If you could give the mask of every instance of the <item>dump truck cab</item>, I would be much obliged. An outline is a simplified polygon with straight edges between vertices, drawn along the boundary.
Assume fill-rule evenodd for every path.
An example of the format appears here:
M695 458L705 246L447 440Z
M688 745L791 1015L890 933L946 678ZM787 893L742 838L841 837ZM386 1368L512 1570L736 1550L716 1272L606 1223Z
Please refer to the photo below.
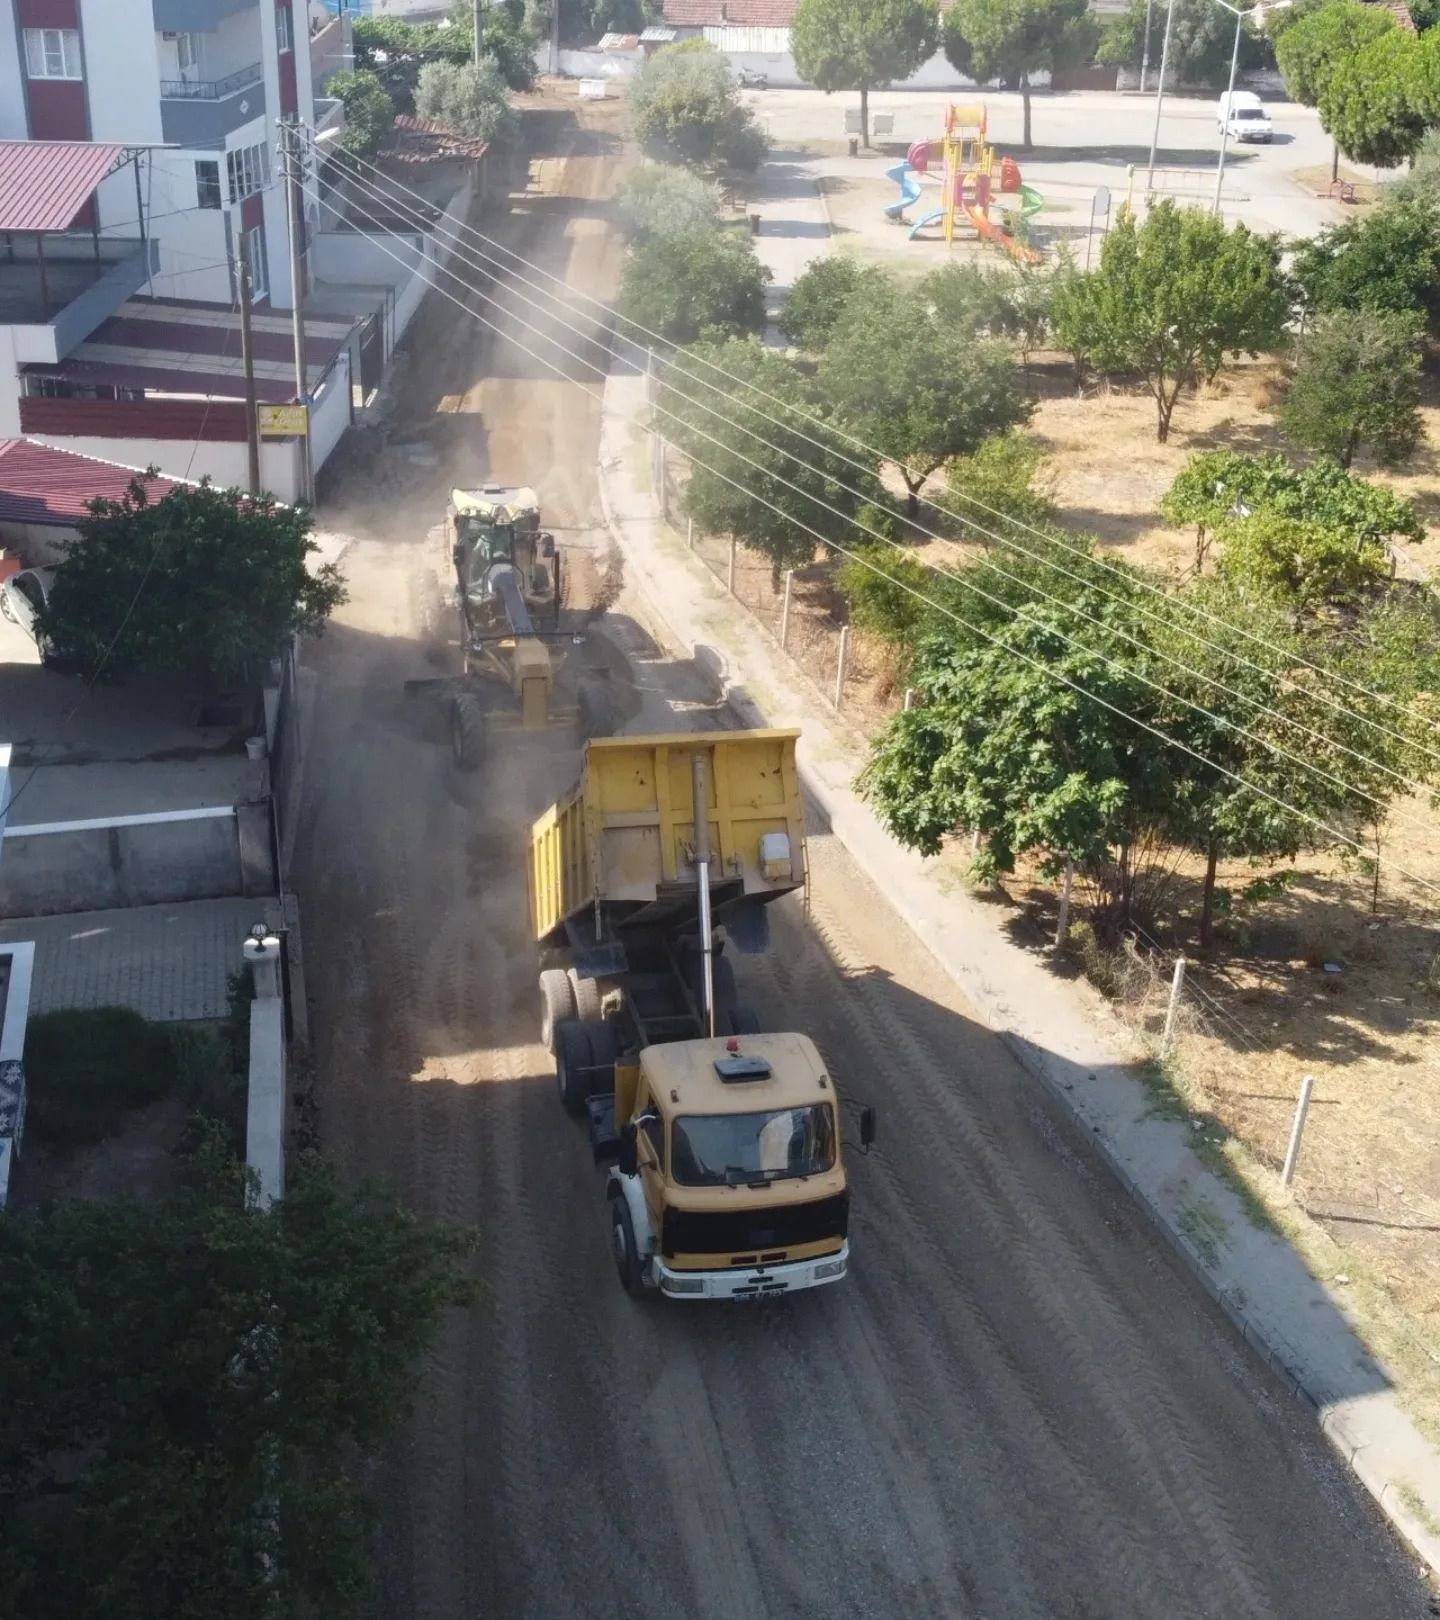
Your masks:
M650 1047L616 1063L614 1095L590 1099L591 1138L597 1162L606 1165L612 1253L621 1282L632 1295L656 1291L674 1298L743 1300L774 1296L841 1280L848 1267L849 1192L842 1160L840 1103L817 1047L802 1033L777 1033L700 1039ZM873 1133L873 1115L861 1111L860 1138L867 1145Z
M758 730L600 739L588 742L580 781L532 827L529 884L532 925L540 952L541 1039L554 1055L559 1099L569 1112L586 1118L594 1161L604 1168L611 1236L619 1278L629 1293L700 1299L755 1299L838 1281L848 1270L848 1189L841 1157L841 1103L821 1056L808 1035L792 1032L762 1033L758 1015L741 1001L732 953L761 955L768 945L768 907L805 885L804 827L793 730ZM874 1140L874 1113L859 1110L860 1147Z

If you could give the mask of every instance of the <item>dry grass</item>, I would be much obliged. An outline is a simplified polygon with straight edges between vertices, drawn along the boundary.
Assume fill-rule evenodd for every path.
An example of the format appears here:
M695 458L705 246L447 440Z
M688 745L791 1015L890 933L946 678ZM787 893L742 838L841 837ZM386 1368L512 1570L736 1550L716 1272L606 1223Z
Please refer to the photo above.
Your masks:
M1331 165L1319 165L1299 168L1291 172L1291 177L1301 189L1319 196L1329 197L1331 182ZM1341 164L1337 178L1350 183L1353 188L1355 207L1360 208L1375 203L1380 198L1381 186L1376 181L1366 178Z

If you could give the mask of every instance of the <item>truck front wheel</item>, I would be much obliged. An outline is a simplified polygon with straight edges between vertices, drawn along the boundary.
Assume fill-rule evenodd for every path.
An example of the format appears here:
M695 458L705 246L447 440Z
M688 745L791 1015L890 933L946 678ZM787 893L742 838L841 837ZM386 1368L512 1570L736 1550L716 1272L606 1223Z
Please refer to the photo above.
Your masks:
M628 1207L623 1196L612 1197L610 1204L612 1236L612 1251L621 1285L632 1298L647 1297L652 1292L644 1282L643 1268Z

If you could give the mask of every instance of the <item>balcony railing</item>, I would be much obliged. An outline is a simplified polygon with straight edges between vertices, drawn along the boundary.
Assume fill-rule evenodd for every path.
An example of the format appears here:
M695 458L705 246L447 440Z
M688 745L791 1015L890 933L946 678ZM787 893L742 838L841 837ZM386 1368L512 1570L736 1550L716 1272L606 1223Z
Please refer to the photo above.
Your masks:
M256 62L218 80L161 80L160 91L162 99L177 100L220 101L262 81L263 75L263 64Z

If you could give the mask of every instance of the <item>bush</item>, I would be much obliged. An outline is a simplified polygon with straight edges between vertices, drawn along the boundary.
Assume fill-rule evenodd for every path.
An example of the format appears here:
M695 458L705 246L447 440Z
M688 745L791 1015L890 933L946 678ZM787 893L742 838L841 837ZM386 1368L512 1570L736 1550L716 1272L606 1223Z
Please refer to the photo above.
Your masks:
M156 1101L173 1091L180 1074L170 1030L125 1007L56 1010L29 1020L24 1057L28 1088L28 1123L42 1141L66 1151L101 1141L116 1131L129 1111Z
M1417 312L1396 313L1358 310L1319 317L1297 345L1295 376L1284 403L1282 421L1287 436L1297 444L1349 467L1357 452L1367 447L1381 466L1393 467L1405 462L1425 436L1419 409L1423 317Z
M329 95L337 97L343 102L345 110L344 147L363 159L373 156L390 133L395 117L395 104L374 72L362 71L334 73L326 87Z
M891 545L876 542L859 546L838 571L837 584L849 602L850 618L855 627L900 648L906 655L913 651L918 638L937 621L937 609L929 605L942 582L935 572ZM856 523L890 537L898 524L893 514L870 506L857 513Z
M1351 600L1385 579L1387 558L1383 546L1373 541L1357 543L1349 534L1316 522L1264 512L1225 523L1220 530L1222 546L1218 567L1222 577L1301 610Z
M815 354L824 349L848 302L861 287L883 283L887 273L877 267L868 267L845 255L832 254L813 261L795 282L783 307L779 323L782 331L792 343Z
M626 265L621 284L619 304L622 316L677 344L690 344L706 333L735 336L762 331L766 322L765 287L770 275L757 259L750 239L730 232L702 230L659 237L635 247Z
M719 187L686 169L667 164L647 163L634 170L620 186L617 196L618 219L626 238L636 241L703 230L716 224L720 200Z
M1031 525L1041 525L1054 519L1056 512L1055 504L1034 485L1046 452L1040 442L1016 431L987 438L974 453L955 459L948 471L949 493L959 516L971 518L979 528L992 528L998 515ZM1007 538L1007 526L1002 524L999 531L1001 539Z
M1440 324L1440 205L1422 198L1383 205L1366 217L1331 227L1297 248L1291 270L1308 311L1320 313L1365 309L1383 313L1422 312L1433 330Z

